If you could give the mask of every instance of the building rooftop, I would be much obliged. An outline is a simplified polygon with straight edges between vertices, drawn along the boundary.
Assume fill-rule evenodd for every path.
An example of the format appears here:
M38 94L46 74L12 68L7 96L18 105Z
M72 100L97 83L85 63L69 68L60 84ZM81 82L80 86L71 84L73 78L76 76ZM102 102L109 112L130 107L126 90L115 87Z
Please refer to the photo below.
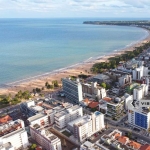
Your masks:
M56 117L58 118L68 114L72 112L73 111L77 110L78 109L82 107L78 105L75 105L67 109L65 109L62 111L55 114Z
M103 80L107 80L111 78L107 75L101 74L99 74L93 77L94 79Z
M150 150L150 145L148 144L141 146L140 150Z
M47 116L45 114L41 113L38 114L28 118L28 121L31 122L44 117L45 116Z
M13 133L18 130L22 128L22 124L21 121L23 121L19 119L15 121L12 121L3 125L0 126L0 137L7 135L11 133Z
M47 129L41 128L41 126L37 124L33 124L35 125L31 125L30 127L35 129L43 136L47 139L52 142L57 139L59 138L56 136L52 133L51 133L50 129Z
M95 102L93 101L89 103L88 107L92 108L96 108L99 104L99 102Z
M141 146L142 145L134 141L130 141L128 144L129 147L136 149L140 149Z
M31 106L30 108L33 110L37 112L40 112L44 110L44 108L40 106L36 105L38 106Z
M0 118L0 124L7 123L7 122L12 120L12 118L8 115L5 116Z
M81 126L91 120L91 116L89 115L85 115L83 116L78 118L68 123L68 125L73 127L74 124L78 126Z
M129 139L129 138L125 136L122 136L117 139L120 143L125 144L126 144Z

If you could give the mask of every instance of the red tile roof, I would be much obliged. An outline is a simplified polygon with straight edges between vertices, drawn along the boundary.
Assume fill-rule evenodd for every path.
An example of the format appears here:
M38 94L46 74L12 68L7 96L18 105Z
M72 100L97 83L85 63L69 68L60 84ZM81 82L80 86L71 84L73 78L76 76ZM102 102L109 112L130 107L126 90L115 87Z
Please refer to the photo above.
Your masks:
M109 97L104 97L103 100L109 102L113 99Z
M87 106L91 108L96 108L99 104L99 102L92 102Z
M120 136L122 137L118 138L118 141L123 144L127 144L126 143L129 139L129 138L125 136Z
M117 139L121 137L122 136L118 133L115 133L114 135L115 139Z
M142 145L134 141L130 141L129 146L133 147L135 149L140 149L141 146Z
M7 122L12 120L12 118L8 115L5 116L1 118L0 119L0 124L4 123L8 123Z
M150 145L146 144L146 145L141 146L140 150L150 150Z

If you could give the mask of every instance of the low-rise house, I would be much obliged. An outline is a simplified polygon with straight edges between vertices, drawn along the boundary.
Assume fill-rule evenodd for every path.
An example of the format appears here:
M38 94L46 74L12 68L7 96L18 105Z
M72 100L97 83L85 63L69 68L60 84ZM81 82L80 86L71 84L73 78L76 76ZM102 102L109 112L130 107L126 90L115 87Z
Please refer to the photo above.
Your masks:
M101 138L101 140L108 144L109 145L113 147L111 148L115 148L119 150L141 150L139 149L143 146L141 144L129 139L128 137L122 135L122 132L116 129L109 134L108 135L104 134Z

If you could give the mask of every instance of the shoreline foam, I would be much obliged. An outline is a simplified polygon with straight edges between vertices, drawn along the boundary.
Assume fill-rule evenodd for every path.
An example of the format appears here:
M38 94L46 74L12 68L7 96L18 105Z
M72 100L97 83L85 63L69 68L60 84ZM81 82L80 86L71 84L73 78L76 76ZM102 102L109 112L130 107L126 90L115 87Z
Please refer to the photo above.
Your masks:
M134 48L139 46L143 44L144 42L149 41L150 41L150 31L145 29L142 30L146 30L148 34L143 37L137 41L131 43L127 45L123 48L114 50L108 54L106 53L102 56L91 57L83 61L76 64L55 70L39 75L31 77L17 81L5 84L4 83L2 87L0 87L0 94L7 94L12 93L10 94L15 94L20 90L27 90L32 91L32 89L37 87L39 88L44 87L46 81L50 82L53 80L58 80L60 83L61 78L66 77L70 75L77 75L81 73L81 72L87 74L89 73L86 72L91 72L88 70L91 68L93 64L99 62L106 61L109 59L107 58L113 57L117 55L123 54L126 51L130 51L134 50ZM85 69L86 70L88 71L85 72Z

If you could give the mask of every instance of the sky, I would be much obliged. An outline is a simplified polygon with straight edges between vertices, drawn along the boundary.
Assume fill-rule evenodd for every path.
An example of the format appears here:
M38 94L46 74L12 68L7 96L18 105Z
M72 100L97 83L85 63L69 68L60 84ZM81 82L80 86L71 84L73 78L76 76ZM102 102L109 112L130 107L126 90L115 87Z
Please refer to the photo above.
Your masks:
M0 0L0 18L47 18L78 17L112 17L117 18L115 17L122 18L149 18L150 16L150 0Z

